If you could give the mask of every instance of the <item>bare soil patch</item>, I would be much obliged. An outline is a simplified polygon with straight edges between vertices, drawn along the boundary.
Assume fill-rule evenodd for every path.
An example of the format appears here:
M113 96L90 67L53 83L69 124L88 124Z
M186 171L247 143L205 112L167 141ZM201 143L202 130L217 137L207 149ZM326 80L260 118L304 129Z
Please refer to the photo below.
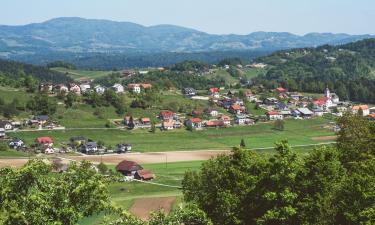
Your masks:
M27 163L28 159L0 159L0 168L7 167L14 167L16 168L21 167L25 164Z
M170 212L171 209L176 199L176 197L159 197L155 198L146 198L136 199L133 204L129 211L134 215L141 219L146 220L149 218L151 212L157 211L161 209L162 209L166 212Z
M75 160L88 160L94 163L98 163L102 162L108 164L117 164L123 160L127 160L134 161L140 164L162 163L167 162L172 162L195 161L207 160L213 157L215 157L221 154L227 154L231 152L228 150L213 150L211 151L191 151L169 152L140 153L120 154L103 155L103 156L98 155L76 156L72 156L66 157Z
M337 138L337 136L321 136L319 137L313 137L312 140L317 141L335 141Z

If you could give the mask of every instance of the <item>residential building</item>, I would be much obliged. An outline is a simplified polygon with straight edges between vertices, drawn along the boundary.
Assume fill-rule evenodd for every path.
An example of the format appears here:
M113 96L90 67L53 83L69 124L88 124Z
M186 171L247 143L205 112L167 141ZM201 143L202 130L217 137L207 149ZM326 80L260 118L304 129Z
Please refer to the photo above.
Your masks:
M5 136L5 129L4 128L0 128L0 138L4 138Z
M235 123L239 125L250 125L254 124L254 121L247 116L249 115L241 114L240 115L236 115L235 118Z
M352 109L352 113L356 114L361 110L362 110L362 114L363 116L367 116L371 113L370 112L368 105L354 105L353 107L352 105L351 111Z
M162 129L165 130L173 130L175 127L175 122L172 120L164 120L162 123Z
M212 121L207 121L205 124L206 127L221 127L225 126L224 122L221 120L210 120Z
M0 128L3 128L5 130L12 130L13 128L12 123L9 121L4 120L0 120Z
M59 84L54 87L55 92L64 93L68 93L69 91L68 87L65 85L63 84Z
M89 154L93 154L97 152L98 150L98 146L96 142L89 141L87 142L86 142L80 146L80 149L82 153Z
M221 120L225 126L227 126L231 125L231 117L230 117L226 115L221 115L219 118L220 122Z
M81 93L81 89L79 85L75 84L70 84L70 86L69 91L74 93L78 95L82 94Z
M196 90L194 88L188 87L183 89L183 94L189 97L197 95L196 94Z
M103 94L105 92L106 88L100 85L96 85L94 88L95 92L99 94Z
M284 116L283 118L283 115L276 111L270 111L266 113L266 115L269 121L270 120L272 121L277 120L283 120Z
M84 93L88 91L91 87L91 85L89 84L82 84L80 85L81 93Z
M50 137L46 137L46 136L44 137L39 137L35 139L35 142L39 145L50 146L50 148L53 144L53 139Z
M295 110L298 111L300 116L304 118L311 118L314 114L312 111L307 108L299 108Z
M135 179L140 180L151 180L155 178L155 176L151 171L142 169L143 170L139 170L135 172L134 177Z
M162 120L171 120L176 119L175 116L176 118L176 114L174 112L167 110L162 110L159 114L159 118Z
M199 118L190 118L192 119L188 119L186 122L186 125L189 126L190 126L194 129L201 129L202 127L202 120Z
M118 84L114 84L112 87L116 93L123 93L124 92L124 88L123 85L116 83Z
M209 95L214 98L219 98L220 97L219 92L219 88L210 88L208 92Z
M230 107L229 111L234 114L239 114L243 113L244 110L243 109L239 104L234 104Z
M142 169L144 168L135 162L126 160L122 160L116 167L116 170L126 176L134 176L135 173L140 170L144 170Z
M212 117L214 117L218 116L219 112L215 109L213 108L207 108L205 111L206 114Z
M126 144L126 143L124 144L117 144L116 147L116 152L118 153L122 153L131 152L132 148L132 145L130 144Z

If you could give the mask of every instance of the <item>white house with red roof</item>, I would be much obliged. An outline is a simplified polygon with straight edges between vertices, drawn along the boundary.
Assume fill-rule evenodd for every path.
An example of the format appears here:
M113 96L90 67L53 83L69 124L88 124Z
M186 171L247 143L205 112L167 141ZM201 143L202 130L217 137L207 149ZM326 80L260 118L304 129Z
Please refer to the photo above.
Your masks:
M340 102L339 98L335 93L331 93L329 89L327 87L325 90L324 96L323 96L319 98L313 102L314 105L321 108L325 111L327 111L330 107L334 107L338 105L336 104Z
M218 98L220 97L219 92L220 89L218 88L210 88L209 90L209 94L211 97Z
M352 113L356 114L361 110L362 110L362 114L363 116L367 116L371 113L370 112L368 105L353 105L351 109Z
M283 120L283 115L280 113L276 111L270 111L266 113L267 118L272 121L275 120Z
M187 119L186 124L187 126L191 126L194 129L201 129L202 127L202 120L199 118L192 118L188 120Z

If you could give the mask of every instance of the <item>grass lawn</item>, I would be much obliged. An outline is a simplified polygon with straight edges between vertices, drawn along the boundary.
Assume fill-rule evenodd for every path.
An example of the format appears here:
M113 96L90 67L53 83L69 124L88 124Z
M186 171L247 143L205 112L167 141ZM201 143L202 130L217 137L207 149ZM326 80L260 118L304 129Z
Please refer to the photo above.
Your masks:
M22 151L20 151L12 150L9 150L5 151L0 151L0 158L11 158L28 157L29 155L30 154Z
M132 205L135 199L149 197L158 197L177 196L176 204L182 201L182 193L180 189L136 182L120 182L118 183L113 183L109 185L109 189L112 201L114 205L119 206L125 209L129 209ZM156 176L153 182L157 183L180 186L185 172L189 170L198 170L203 162L201 161L196 161L192 162L187 162L171 163L149 164L141 165L146 169L151 170ZM84 219L79 222L80 225L99 224L102 220L105 214L101 213L101 214ZM111 169L114 169L113 165Z
M80 130L53 131L18 132L8 134L25 140L27 144L32 144L36 137L43 136L49 136L55 139L55 143L65 142L69 141L70 137L81 135L97 141L102 140L107 145L113 146L118 143L125 142L130 142L133 146L133 151L138 152L172 151L189 150L203 150L228 149L239 144L242 137L245 141L248 148L253 148L272 147L277 140L288 139L291 145L313 144L323 142L325 142L312 139L315 137L328 136L333 136L335 133L326 127L331 120L320 118L307 120L286 120L284 132L275 130L272 122L268 123L260 123L253 126L233 127L217 129L207 129L200 131L189 132L184 129L169 131L158 131L155 133L151 133L146 130L136 130L132 131L111 129L107 130L84 129Z
M255 109L255 105L257 104L249 102L247 103L246 104L246 108L248 112L255 116L258 116L265 115L265 114L267 111L259 107L257 108L259 109Z
M230 75L226 70L221 70L221 69L216 71L212 74L210 74L206 76L208 79L222 79L224 80L226 85L234 85L238 83L238 80Z
M63 73L65 73L74 79L85 78L89 78L93 79L106 76L107 75L113 72L109 71L105 71L87 70L73 70L65 68L59 67L55 68L52 68L52 70L57 71Z
M19 89L7 87L4 87L0 86L0 97L7 103L9 103L13 101L13 99L17 98L19 100L20 104L26 104L31 95L31 94L26 93L24 89Z
M243 69L243 75L246 79L250 79L255 77L261 74L265 73L265 69L250 68L247 68Z

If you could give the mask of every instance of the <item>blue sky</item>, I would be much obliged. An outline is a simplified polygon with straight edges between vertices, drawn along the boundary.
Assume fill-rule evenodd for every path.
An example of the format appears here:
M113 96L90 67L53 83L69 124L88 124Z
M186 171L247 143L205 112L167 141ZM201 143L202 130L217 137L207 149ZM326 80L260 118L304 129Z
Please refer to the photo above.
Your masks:
M215 34L245 34L256 31L284 31L299 34L304 34L310 32L325 32L359 34L375 34L375 26L371 23L375 22L375 0L229 0L110 0L0 0L0 24L13 25L25 24L33 22L41 22L53 18L71 16L134 22L144 25L171 24L184 26Z

